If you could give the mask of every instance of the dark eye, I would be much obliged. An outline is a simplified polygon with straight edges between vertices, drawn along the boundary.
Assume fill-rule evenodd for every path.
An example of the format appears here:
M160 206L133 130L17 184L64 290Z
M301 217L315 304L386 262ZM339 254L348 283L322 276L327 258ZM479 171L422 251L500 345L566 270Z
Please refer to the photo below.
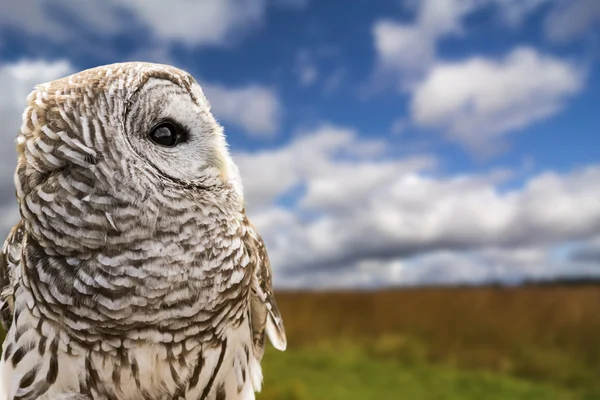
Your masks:
M181 129L172 122L166 121L159 124L152 128L149 135L151 140L155 143L162 146L168 147L172 147L176 145L181 141L183 137Z

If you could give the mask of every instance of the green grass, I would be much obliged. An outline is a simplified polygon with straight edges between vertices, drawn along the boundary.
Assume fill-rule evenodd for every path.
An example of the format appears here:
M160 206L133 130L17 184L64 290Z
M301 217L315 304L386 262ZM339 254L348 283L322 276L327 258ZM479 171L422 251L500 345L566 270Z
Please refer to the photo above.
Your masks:
M563 387L555 386L547 382L532 382L497 373L469 371L446 367L423 364L409 364L396 360L379 357L363 350L357 346L342 344L336 349L331 346L306 347L281 353L272 350L268 351L263 360L263 370L265 378L263 390L258 396L258 400L327 400L378 399L443 400L447 399L474 400L517 400L521 399L560 400L588 400L600 398L600 393L588 393Z
M558 395L563 392L569 398L600 399L600 285L579 286L575 287L556 285L543 287L493 288L421 288L404 290L277 293L277 298L284 320L289 342L294 354L303 348L313 349L315 343L336 344L322 357L343 352L342 341L362 351L361 362L374 368L378 365L395 365L397 371L429 365L431 374L439 372L440 385L445 385L449 376L455 376L457 381L473 385L485 376L495 377L494 384L513 382L530 382L536 388L551 390ZM437 386L419 384L419 390L434 393ZM505 394L499 389L489 389L508 399L520 397ZM346 374L332 368L322 374ZM293 364L298 359L293 354L287 363ZM274 376L285 373L275 366ZM543 395L531 394L529 398L548 398ZM450 387L443 387L443 393L451 393ZM432 394L421 398L438 398ZM288 356L276 354L275 359ZM594 393L586 397L582 393ZM370 393L364 398L373 398Z

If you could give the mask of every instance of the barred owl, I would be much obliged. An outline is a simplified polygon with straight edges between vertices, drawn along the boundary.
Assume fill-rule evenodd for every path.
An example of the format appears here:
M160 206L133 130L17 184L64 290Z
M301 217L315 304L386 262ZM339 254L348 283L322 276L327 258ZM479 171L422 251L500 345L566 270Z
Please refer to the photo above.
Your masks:
M262 384L261 362L266 335L278 350L286 349L285 329L272 292L271 269L263 241L246 216L240 175L228 151L222 127L216 122L199 84L187 73L170 66L146 63L121 63L96 68L38 86L28 97L22 127L17 138L18 162L14 180L22 219L12 230L0 254L1 320L7 332L0 365L0 400L25 399L252 399Z

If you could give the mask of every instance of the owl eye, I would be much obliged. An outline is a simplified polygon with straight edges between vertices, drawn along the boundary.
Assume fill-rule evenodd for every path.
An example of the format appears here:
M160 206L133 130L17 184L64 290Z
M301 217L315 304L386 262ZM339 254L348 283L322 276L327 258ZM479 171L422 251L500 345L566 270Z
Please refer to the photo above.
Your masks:
M184 131L179 127L175 124L169 121L164 121L152 128L149 135L151 140L156 144L167 147L173 147L184 140Z

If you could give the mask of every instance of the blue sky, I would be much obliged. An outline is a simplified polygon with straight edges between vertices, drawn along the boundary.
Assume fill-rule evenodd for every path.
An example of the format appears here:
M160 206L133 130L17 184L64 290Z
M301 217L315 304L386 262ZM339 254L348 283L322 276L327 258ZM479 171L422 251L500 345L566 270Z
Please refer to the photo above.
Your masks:
M405 284L507 281L563 275L600 275L600 140L600 3L595 0L380 0L266 0L146 1L4 1L0 7L0 115L7 123L0 134L6 144L15 138L25 97L33 85L97 65L130 60L169 63L191 72L204 88L214 112L225 127L234 156L242 171L249 211L267 242L279 286L369 286ZM2 146L0 185L0 227L4 233L17 217L12 196L13 146Z

